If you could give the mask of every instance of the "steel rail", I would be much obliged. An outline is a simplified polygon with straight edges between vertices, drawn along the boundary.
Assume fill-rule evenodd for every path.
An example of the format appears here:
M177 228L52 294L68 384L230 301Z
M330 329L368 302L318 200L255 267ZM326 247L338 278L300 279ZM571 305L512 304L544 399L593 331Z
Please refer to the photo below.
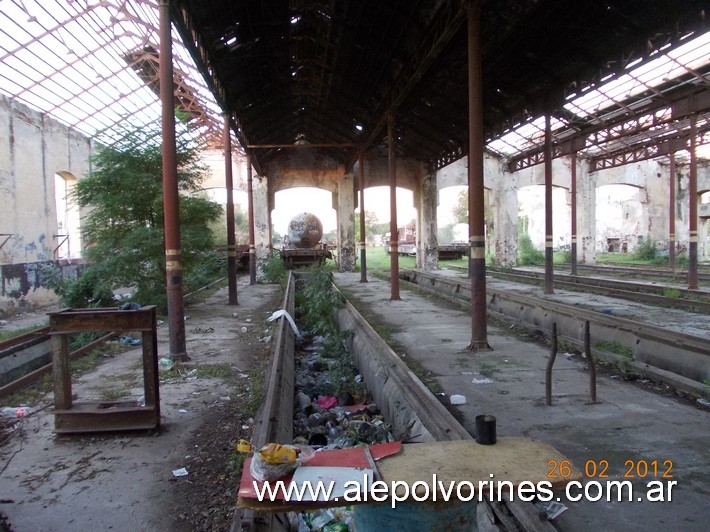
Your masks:
M574 276L567 274L554 274L554 287L576 291L580 291L635 301L648 304L685 310L691 312L710 314L710 291L689 290L681 287L672 287L624 281ZM489 268L486 272L495 278L540 285L544 279L541 272L526 270L503 271ZM677 292L677 296L665 295L670 292Z
M553 322L557 322L559 334L572 344L582 347L584 322L589 320L597 345L593 348L595 356L624 362L690 393L698 393L710 376L710 342L708 338L680 332L638 321L608 315L571 305L505 290L489 287L487 308L488 312L549 333ZM452 301L470 303L468 296L468 280L446 277L429 272L405 269L400 271L400 279L414 283L419 287ZM630 349L632 354L630 358L607 351L600 345L617 343Z

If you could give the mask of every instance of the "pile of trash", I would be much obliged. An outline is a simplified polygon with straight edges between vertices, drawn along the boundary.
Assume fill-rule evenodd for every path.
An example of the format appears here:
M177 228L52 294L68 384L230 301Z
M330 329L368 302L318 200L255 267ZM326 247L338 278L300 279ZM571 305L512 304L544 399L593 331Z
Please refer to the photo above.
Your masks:
M369 445L395 441L390 427L375 404L368 400L368 396L361 376L357 374L350 358L350 368L343 370L343 356L329 357L327 345L322 337L316 336L300 345L296 353L296 367L294 427L294 444L306 444L317 449L337 449L348 448L360 445ZM352 382L342 382L348 375L352 375ZM337 395L329 395L335 391Z
M351 355L340 341L305 334L299 340L296 351L294 414L294 445L308 446L316 451L348 448L396 441L391 429L376 405L370 399L361 375L357 374ZM346 532L352 529L353 512L351 507L339 507L306 512L289 514L291 529L300 532Z

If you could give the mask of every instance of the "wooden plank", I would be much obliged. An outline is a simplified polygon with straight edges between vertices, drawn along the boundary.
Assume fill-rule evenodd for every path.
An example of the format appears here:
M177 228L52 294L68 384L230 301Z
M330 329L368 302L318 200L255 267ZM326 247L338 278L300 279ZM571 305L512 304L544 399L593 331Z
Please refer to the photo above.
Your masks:
M157 428L160 424L155 407L121 406L117 403L114 408L107 403L99 405L92 403L75 403L70 410L55 410L54 414L55 420L55 433L100 432L122 430L144 430Z
M53 364L54 400L55 408L60 409L69 409L72 405L71 382L71 377L69 361L69 338L65 335L52 337Z
M400 454L384 460L378 464L382 477L386 482L403 481L411 485L418 481L431 482L433 475L447 487L450 481L472 483L476 492L480 482L510 481L515 489L523 481L537 482L549 481L554 488L571 480L581 478L581 474L574 469L568 479L551 479L547 477L550 467L547 462L554 459L558 465L565 457L551 446L539 441L523 437L500 437L495 445L481 445L472 440L449 441L404 445ZM506 487L503 493L509 493ZM493 492L497 497L497 488ZM425 493L422 487L421 494Z
M50 334L103 331L143 331L152 329L152 315L156 307L149 305L136 310L126 310L122 311L115 308L83 309L67 309L49 314L50 320Z

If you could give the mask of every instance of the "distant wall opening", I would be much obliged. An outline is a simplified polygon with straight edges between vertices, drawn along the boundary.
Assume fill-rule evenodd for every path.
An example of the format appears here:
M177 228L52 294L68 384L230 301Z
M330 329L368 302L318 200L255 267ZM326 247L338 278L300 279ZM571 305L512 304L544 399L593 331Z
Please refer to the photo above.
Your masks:
M336 243L337 221L336 211L333 207L333 195L330 191L313 187L295 187L276 192L274 199L274 209L271 214L272 226L272 243L278 245L282 243L283 236L287 235L289 222L298 214L306 212L313 214L318 217L323 226L323 241L332 243Z
M631 252L647 237L647 232L643 230L643 224L642 205L639 197L642 189L633 186L620 184L598 186L596 197L596 252L624 253Z
M54 259L75 259L81 257L81 241L80 212L73 195L77 180L75 176L68 172L59 172L54 175L55 193L55 203L57 219L57 232L53 235L54 243Z
M517 192L518 204L518 235L527 234L537 249L544 250L545 246L545 188L540 184L520 188ZM559 187L552 187L553 247L557 251L569 248L571 240L570 234L571 232L570 211L567 199L566 189Z

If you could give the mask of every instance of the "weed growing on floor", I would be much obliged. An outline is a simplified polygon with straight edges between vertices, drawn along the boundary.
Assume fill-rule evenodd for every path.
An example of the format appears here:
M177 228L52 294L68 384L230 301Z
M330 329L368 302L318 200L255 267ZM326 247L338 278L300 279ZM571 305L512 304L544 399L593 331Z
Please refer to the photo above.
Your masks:
M609 342L598 342L596 345L597 348L603 350L620 355L621 356L630 360L633 359L633 349L629 347L625 346L620 342L616 340Z
M101 395L101 399L105 401L115 402L119 400L129 396L130 394L129 390L121 389L118 390L114 389L109 389L107 390L102 390Z
M681 294L679 290L674 288L664 288L663 292L663 296L669 298L677 298L681 297Z
M261 267L263 274L263 281L267 283L278 284L280 285L282 289L285 289L288 277L288 271L282 258L279 253L275 253L264 263L263 263Z

